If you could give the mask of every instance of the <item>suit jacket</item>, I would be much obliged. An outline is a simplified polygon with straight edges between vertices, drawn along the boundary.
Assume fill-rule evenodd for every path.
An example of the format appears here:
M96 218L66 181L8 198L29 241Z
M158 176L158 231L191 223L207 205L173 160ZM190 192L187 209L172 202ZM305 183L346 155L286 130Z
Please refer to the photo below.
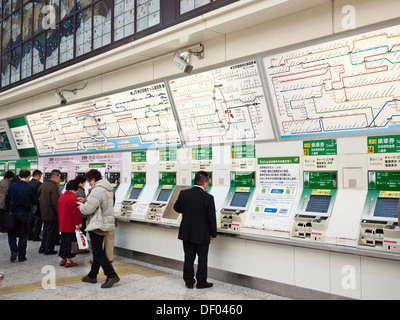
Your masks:
M175 204L174 205L174 210L179 213L182 213L183 218L180 227L178 237L181 240L197 244L210 244L210 237L216 238L217 232L215 208L214 197L206 192L202 188L194 186L193 188L181 191Z
M47 178L39 188L39 199L40 211L42 220L56 220L58 219L57 215L57 211L58 199L61 195L60 189L57 183Z

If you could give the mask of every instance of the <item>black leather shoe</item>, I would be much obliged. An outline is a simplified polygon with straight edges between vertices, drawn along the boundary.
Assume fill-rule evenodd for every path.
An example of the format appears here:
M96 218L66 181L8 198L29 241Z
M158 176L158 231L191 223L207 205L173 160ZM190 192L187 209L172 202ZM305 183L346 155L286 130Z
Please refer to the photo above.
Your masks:
M52 251L46 251L45 250L44 255L53 255L58 253L58 251L54 250Z
M208 283L207 281L203 283L197 283L196 288L201 289L205 288L209 288L213 286L213 283Z
M195 284L190 284L186 283L186 287L190 289L193 289L194 285Z

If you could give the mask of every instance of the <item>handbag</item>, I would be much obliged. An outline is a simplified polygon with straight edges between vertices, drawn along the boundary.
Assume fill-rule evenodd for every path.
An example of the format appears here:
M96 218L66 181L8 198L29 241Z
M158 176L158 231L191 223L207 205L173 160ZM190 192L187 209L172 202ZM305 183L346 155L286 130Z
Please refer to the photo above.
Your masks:
M76 254L80 251L79 250L78 244L76 240L73 240L71 243L71 252L72 254Z
M80 231L76 230L75 232L78 245L79 250L85 250L89 248L89 245L86 236Z
M5 232L10 232L14 230L15 228L16 223L15 221L16 219L15 215L12 211L14 202L14 195L12 192L11 198L10 207L9 211L4 214L2 218L2 226L4 231L5 229Z

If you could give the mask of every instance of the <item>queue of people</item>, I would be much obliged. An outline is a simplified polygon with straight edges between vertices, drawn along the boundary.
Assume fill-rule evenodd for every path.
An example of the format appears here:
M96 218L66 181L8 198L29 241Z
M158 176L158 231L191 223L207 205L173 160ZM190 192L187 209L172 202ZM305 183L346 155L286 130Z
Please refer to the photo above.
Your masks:
M48 179L41 183L42 172L38 170L34 171L31 179L31 171L23 169L16 177L12 171L6 172L4 178L0 183L0 221L11 212L13 216L13 227L7 231L0 223L0 232L8 232L8 241L11 253L10 261L15 262L18 257L19 262L27 261L26 252L28 239L34 241L41 241L39 254L60 256L60 266L69 268L79 266L71 260L76 256L72 251L72 244L75 239L75 231L89 232L93 255L92 265L89 274L82 278L82 282L96 283L99 270L101 266L107 277L101 288L110 288L120 280L112 265L114 244L115 217L113 208L115 199L112 186L107 180L102 178L101 173L95 169L90 170L84 177L79 176L67 183L66 190L62 195L59 186L61 179L61 172L57 170L52 170ZM87 181L91 188L88 195L85 194L84 186ZM60 246L59 253L55 248L59 241ZM43 230L41 239L40 234L43 225Z
M7 172L4 178L0 183L0 212L2 216L11 210L15 215L16 219L14 230L8 230L8 237L11 254L10 261L15 261L17 257L20 262L26 260L26 251L28 236L28 229L32 230L32 238L40 236L35 233L39 217L43 224L43 233L39 253L46 255L53 255L58 253L55 249L57 238L61 233L60 253L60 266L67 267L75 267L79 265L71 260L76 256L72 251L72 244L76 231L85 230L90 236L93 258L90 272L82 278L82 282L97 283L97 276L101 267L107 277L101 288L109 288L121 280L112 266L115 228L114 206L115 198L112 186L108 180L102 178L101 174L97 169L92 169L83 176L67 182L65 194L61 195L59 184L61 180L61 173L58 169L52 171L49 178L40 185L41 172L33 172L34 179L30 180L31 173L27 170L22 170L16 178L12 172ZM209 182L208 174L202 170L195 175L195 185L190 189L181 192L174 205L174 210L182 214L183 218L179 228L178 238L183 241L184 259L183 278L187 288L192 289L197 280L196 289L210 288L214 285L207 281L207 268L208 254L210 242L217 237L217 233L214 197L206 192ZM84 191L85 181L91 187L88 196ZM198 256L198 268L195 275L194 269L194 262Z

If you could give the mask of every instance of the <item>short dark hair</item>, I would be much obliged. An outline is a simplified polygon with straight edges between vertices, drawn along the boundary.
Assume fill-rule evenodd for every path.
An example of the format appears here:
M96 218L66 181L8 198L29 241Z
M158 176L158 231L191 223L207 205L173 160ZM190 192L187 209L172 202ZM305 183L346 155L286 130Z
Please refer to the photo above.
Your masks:
M31 176L31 172L29 170L25 169L24 169L22 170L21 170L19 174L20 178L27 178Z
M69 191L74 190L72 191L77 191L79 186L78 187L78 182L75 180L70 180L66 185L66 190Z
M85 176L84 176L87 181L93 179L96 181L98 181L102 179L101 173L96 169L91 169L90 171L85 174Z
M203 171L198 171L195 176L194 183L196 185L202 185L207 182L209 182L209 180L207 172Z
M53 169L50 174L50 178L55 177L53 176L57 176L57 177L62 175L60 170L56 169Z
M43 174L42 171L36 169L36 170L33 171L32 176L42 175Z
M75 177L75 181L79 184L80 183L85 183L86 181L85 177L81 175L79 175Z
M15 175L13 171L10 170L6 172L4 176L4 178L10 179L14 177Z

